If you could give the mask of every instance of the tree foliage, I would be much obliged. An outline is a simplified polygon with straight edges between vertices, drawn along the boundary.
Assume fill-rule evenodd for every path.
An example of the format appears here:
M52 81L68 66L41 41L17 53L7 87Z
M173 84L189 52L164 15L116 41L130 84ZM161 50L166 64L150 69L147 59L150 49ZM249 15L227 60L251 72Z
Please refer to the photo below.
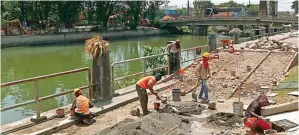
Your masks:
M212 8L216 6L210 1L194 1L193 3L195 11L194 14L195 12L195 16L203 16L205 11L207 8Z
M109 18L110 16L119 14L122 16L119 20L125 24L126 24L132 29L136 29L140 19L145 17L149 17L153 21L157 16L159 12L159 6L167 1L155 1L151 0L149 1L1 1L1 8L2 22L11 20L18 19L22 22L29 22L31 26L31 24L40 25L44 25L40 22L46 22L46 24L52 24L49 22L55 23L56 28L63 26L67 28L71 28L79 21L79 15L83 15L86 21L91 24L95 24L99 25L104 28L108 28Z
M233 1L229 1L229 2L222 3L217 6L220 7L245 7L245 5L241 4L239 4Z
M298 0L294 0L292 3L292 4L291 8L295 11L296 15L298 12L298 5L299 1Z
M153 57L146 60L145 66L147 70L161 67L166 65L166 61L163 56L156 56L158 57ZM144 55L145 56L149 56L156 55L164 53L164 48L160 47L143 46L142 48ZM164 69L162 69L158 71L154 71L153 74L153 75L157 73L161 73L162 75L166 75L166 70Z

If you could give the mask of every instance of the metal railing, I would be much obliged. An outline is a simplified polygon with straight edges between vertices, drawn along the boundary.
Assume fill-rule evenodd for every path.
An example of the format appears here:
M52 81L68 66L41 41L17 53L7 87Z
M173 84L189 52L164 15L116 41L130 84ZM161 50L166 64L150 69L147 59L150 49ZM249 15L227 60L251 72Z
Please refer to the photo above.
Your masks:
M2 108L1 107L1 112L13 109L19 107L34 103L36 103L36 117L39 118L40 118L40 111L39 104L40 106L40 101L52 98L63 95L73 92L73 90L69 90L55 94L49 95L42 97L40 97L39 92L40 92L38 84L38 81L44 79L55 77L59 76L64 75L81 72L87 71L88 75L88 84L89 85L80 87L79 89L84 89L88 88L89 90L89 98L92 99L92 86L95 86L91 84L91 70L87 67L83 68L81 68L67 71L51 74L30 78L4 83L1 84L1 88L5 87L19 84L29 82L34 82L35 88L35 100L31 100L21 103L6 107Z
M296 18L273 18L265 17L267 18L259 17L200 17L202 18L198 17L189 17L185 18L180 18L172 20L169 20L161 21L162 23L177 22L195 21L214 20L255 20L253 21L259 20L260 22L267 21L274 21L287 22L291 21L296 22L298 22L298 19Z
M122 80L131 77L141 75L143 74L145 77L146 73L156 71L162 69L168 68L168 75L169 73L169 61L167 61L168 65L148 70L146 68L145 63L147 59L162 56L167 55L169 54L164 53L162 54L154 55L131 59L117 62L113 62L111 65L111 89L113 90L115 89L114 84L115 86L115 81ZM127 63L135 61L139 61L141 60L143 64L143 70L142 72L134 73L129 75L116 78L115 77L114 72L114 68L115 66L120 64ZM186 49L182 49L181 53L187 51L188 54L188 51L193 50L195 51L198 47L205 48L209 49L209 46L207 45L203 45L205 46L200 46ZM201 57L202 56L197 57L194 54L194 58L183 61L180 62L183 63L194 60Z

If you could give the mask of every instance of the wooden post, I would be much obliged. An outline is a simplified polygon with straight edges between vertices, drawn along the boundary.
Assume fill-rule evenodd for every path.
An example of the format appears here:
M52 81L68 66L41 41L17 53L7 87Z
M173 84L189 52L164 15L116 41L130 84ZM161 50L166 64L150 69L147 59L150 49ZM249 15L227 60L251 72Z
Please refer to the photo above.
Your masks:
M93 59L92 74L92 83L97 85L93 87L93 98L103 100L107 100L112 98L114 93L114 90L111 89L111 77L110 66L109 57L109 53L108 53L101 56L96 56L94 60Z

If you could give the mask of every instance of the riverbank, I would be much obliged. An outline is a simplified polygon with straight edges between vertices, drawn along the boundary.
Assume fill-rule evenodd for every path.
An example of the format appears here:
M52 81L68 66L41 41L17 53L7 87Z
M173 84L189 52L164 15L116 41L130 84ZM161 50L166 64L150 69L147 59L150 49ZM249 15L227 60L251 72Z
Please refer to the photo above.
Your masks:
M168 32L163 30L157 29L150 29L146 30L124 31L102 32L103 33L95 32L91 32L71 33L66 34L48 35L40 35L20 36L1 36L1 48L14 47L20 46L41 45L56 44L71 43L80 42L84 42L85 40L97 35L101 34L102 37L111 40L118 39L142 37L154 36L167 33Z
M41 125L37 125L34 127L32 128L35 128L40 127L42 130L45 126L46 127L50 126L48 124L50 123L46 122L48 123L45 123ZM215 64L218 65L222 65L219 69L224 66L225 63L230 64L234 64L231 67L237 68L233 66L238 65L239 65L239 64L227 62L222 63L224 64ZM86 133L88 133L84 131L89 130L91 129L89 128L82 128L82 130L77 132L77 133L80 132L81 134L81 131ZM59 123L64 120L60 119L55 119L54 121L54 124L58 122ZM218 77L217 76L217 75L214 77L216 80L220 78L217 78L220 76L222 76L219 71L218 74L217 72L218 76ZM232 58L232 60L239 62L239 61L242 62L242 60ZM25 130L29 133L35 132L33 131L28 131L31 129L27 129L29 130ZM114 122L109 124L106 126L110 126L113 125ZM247 63L258 63L256 62L244 62ZM135 102L137 106L139 104L137 100L136 102ZM234 81L234 84L239 81L231 80ZM18 132L20 133L24 133L24 129L23 131ZM239 45L235 45L238 46L243 45L241 44L237 44ZM231 55L236 57L239 55ZM218 81L210 81L213 82L220 82ZM102 122L103 120L99 120L97 121ZM102 118L104 119L104 115L103 117L101 117L98 119ZM229 71L231 70L229 69L225 69ZM220 55L223 56L220 58L224 57L224 55ZM124 112L124 110L120 111L123 112ZM253 60L257 60L259 59L255 59ZM131 94L135 94L137 93L133 93ZM8 125L14 124L12 123ZM227 86L229 87L232 85ZM216 67L213 68L216 69ZM213 94L213 92L210 93ZM105 119L107 119L106 116ZM53 119L52 121L51 119L52 123L53 121ZM99 125L97 124L96 124L97 126ZM218 90L213 90L216 91ZM161 94L163 95L162 92ZM133 107L128 107L131 108ZM53 123L52 124L50 125L53 125ZM286 34L285 36L287 36ZM273 65L272 67L274 67ZM213 88L212 86L211 88ZM132 97L131 95L130 97ZM134 107L136 107L135 105ZM232 110L231 108L230 110ZM118 117L117 119L119 119ZM77 126L76 128L78 128ZM37 131L36 129L35 131ZM241 78L242 80L242 77ZM56 120L58 121L55 121ZM3 129L3 126L2 127Z

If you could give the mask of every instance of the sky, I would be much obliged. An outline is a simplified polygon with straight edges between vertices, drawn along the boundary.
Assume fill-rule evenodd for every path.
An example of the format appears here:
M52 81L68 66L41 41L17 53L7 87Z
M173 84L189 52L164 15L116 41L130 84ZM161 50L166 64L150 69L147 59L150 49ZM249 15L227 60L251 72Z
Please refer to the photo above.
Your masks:
M294 11L291 9L292 1L294 0L278 0L278 11ZM172 6L177 5L178 7L182 7L183 4L183 7L187 7L187 0L170 0L169 6ZM226 2L230 1L228 0L210 0L215 4L218 4ZM244 3L246 6L249 2L249 0L232 0L238 3ZM260 0L250 0L250 3L253 4L258 4ZM190 6L193 7L193 4L192 4L194 0L189 0Z

